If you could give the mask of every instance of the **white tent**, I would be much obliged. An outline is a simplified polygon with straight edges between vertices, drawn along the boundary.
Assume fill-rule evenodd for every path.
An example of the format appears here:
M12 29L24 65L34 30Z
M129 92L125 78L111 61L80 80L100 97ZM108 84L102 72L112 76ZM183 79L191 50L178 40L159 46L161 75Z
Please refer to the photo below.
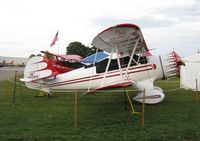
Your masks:
M186 65L182 65L180 71L180 77L181 75L180 83L180 87L186 89L190 89L196 91L196 87L197 87L199 92L200 88L200 54L194 54L194 55L187 57L183 59L182 59L185 64Z

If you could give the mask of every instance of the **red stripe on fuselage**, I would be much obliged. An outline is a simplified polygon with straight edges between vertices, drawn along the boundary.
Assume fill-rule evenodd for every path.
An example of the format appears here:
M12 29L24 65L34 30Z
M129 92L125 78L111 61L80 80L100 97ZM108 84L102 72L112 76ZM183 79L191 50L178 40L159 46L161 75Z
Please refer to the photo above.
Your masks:
M91 76L79 78L65 81L61 82L59 82L47 85L49 87L54 87L63 85L67 85L71 84L84 82L87 81L102 79L104 74L104 72L102 75L98 75ZM129 74L140 72L146 71L154 69L153 66L152 68L141 70L130 72L126 73ZM153 65L145 65L147 66L142 66L129 69L130 70L132 70L140 68L145 68ZM119 73L117 74L115 74L107 76L104 78L108 78L118 76L121 74ZM106 73L109 74L115 73L120 71L114 71L112 72ZM123 71L122 75L126 74L124 72ZM97 77L97 76L101 76L102 77ZM126 70L125 68L124 70Z
M88 76L80 78L72 79L73 80L68 80L60 82L52 83L54 84L48 84L50 85L54 85L64 83L70 82L78 80L82 80L90 78L90 79L96 77L104 75L104 73L100 74L97 74L92 76ZM128 70L132 70L137 69L148 67L155 65L156 64L151 64L149 65L141 66L128 69ZM110 74L115 73L120 71L118 70L116 71L111 71L106 74ZM124 71L126 71L126 69L121 70ZM109 77L108 75L107 77Z

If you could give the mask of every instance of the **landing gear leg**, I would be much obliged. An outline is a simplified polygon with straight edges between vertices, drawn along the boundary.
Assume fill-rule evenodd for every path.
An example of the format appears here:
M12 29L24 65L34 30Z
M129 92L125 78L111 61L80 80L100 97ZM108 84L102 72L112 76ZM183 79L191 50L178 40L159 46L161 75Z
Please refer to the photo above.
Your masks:
M52 97L52 93L50 92L48 92L47 95L47 97Z
M140 112L136 112L134 108L133 109L133 105L127 90L126 89L125 87L125 92L129 102L130 108L131 106L131 113L132 115L137 114L142 114Z

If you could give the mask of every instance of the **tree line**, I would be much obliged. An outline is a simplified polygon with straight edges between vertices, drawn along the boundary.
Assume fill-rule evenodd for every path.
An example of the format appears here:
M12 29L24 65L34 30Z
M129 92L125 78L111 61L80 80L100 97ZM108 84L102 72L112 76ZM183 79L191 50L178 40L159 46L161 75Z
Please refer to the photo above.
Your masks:
M80 42L76 41L72 42L70 42L66 48L66 52L65 54L67 55L74 54L82 56L84 58L95 53L96 53L96 48L94 47L90 47L86 46ZM37 54L37 55L32 54L28 57L30 58L34 56L41 56L41 54ZM98 53L99 52L103 50L98 49Z

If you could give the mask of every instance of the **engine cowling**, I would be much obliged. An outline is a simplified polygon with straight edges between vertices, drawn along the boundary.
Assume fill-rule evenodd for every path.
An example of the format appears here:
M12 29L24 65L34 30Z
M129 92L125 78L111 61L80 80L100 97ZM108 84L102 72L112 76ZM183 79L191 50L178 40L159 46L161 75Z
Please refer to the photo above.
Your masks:
M163 79L174 77L178 75L179 75L180 58L180 56L174 51L170 53L165 55L159 56L161 65L161 67L163 75ZM156 86L153 86L154 79L147 79L149 80L141 81L139 82L136 87L141 90L143 89L147 90L145 92L145 103L148 104L156 104L163 101L165 97L165 96L162 89ZM144 98L144 92L142 92L137 95L137 96L133 98L134 100L142 103Z
M180 69L179 65L180 67L180 61L181 63L180 56L174 51L170 53L165 55L160 56L162 69L164 78L168 78L176 76L178 76L180 72L179 69Z

